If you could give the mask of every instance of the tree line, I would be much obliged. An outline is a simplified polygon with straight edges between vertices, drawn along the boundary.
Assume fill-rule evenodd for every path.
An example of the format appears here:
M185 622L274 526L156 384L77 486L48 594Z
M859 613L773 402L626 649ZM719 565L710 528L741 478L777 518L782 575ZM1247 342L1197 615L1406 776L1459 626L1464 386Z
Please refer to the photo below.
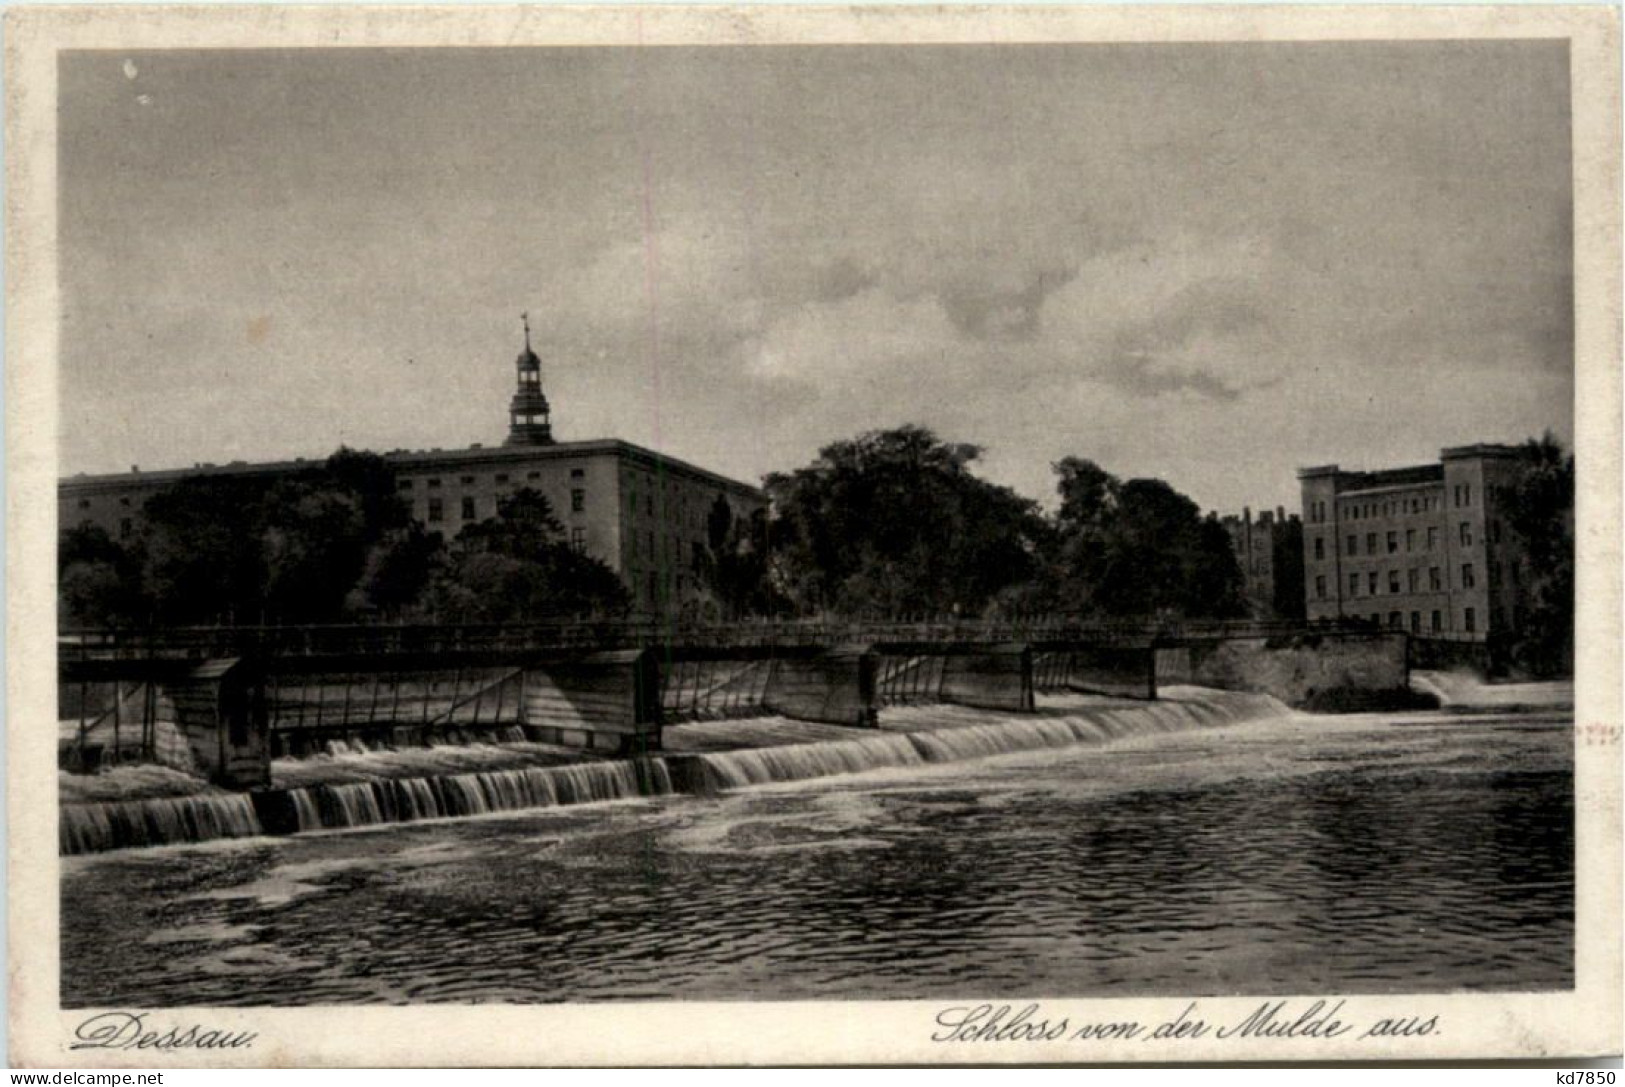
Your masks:
M1244 578L1223 523L1161 479L1118 477L1087 458L1067 457L1055 463L1055 510L975 474L981 448L943 439L923 427L904 426L831 443L804 467L764 478L769 509L745 515L719 494L706 520L706 546L690 570L725 616L994 616L1062 612L1104 619L1244 617L1249 610ZM353 621L507 622L571 616L627 614L634 601L613 568L567 544L563 527L544 495L525 489L502 498L495 516L466 526L450 540L414 521L384 458L343 448L324 463L290 477L188 477L148 500L139 532L121 543L93 525L64 529L59 549L61 615L74 625L272 624ZM1531 561L1523 660L1549 670L1561 667L1573 623L1573 458L1550 435L1525 443L1519 483L1503 499Z

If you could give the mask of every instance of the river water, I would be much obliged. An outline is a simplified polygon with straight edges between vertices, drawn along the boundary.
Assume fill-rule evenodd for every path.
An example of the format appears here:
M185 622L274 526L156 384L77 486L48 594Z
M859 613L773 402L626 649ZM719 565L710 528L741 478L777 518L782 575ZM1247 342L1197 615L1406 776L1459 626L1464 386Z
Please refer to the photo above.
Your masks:
M1106 741L733 789L718 796L659 797L267 839L255 838L63 858L63 1004L132 1007L372 1002L913 998L1555 989L1573 985L1572 711L1505 700L1503 706L1391 715L1311 717L1280 712L1219 727L1122 735Z

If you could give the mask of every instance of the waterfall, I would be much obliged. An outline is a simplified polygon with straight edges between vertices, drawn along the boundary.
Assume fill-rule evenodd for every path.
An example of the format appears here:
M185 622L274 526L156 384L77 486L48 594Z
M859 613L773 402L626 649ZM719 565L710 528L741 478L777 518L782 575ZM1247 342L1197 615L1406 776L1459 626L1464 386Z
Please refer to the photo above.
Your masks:
M890 733L850 741L799 744L696 755L718 788L730 788L855 772L879 768L922 764L927 758L913 741L911 733Z
M668 795L673 791L665 764L657 758L638 761L620 760L468 773L425 778L381 779L342 784L324 784L287 791L296 809L299 831L375 825L625 799L646 795Z
M235 793L63 805L60 810L59 849L63 856L133 847L251 836L263 833L249 795Z
M254 799L246 794L214 794L158 799L65 804L61 810L61 853L76 854L128 847L277 833L289 833L490 814L675 793L671 767L660 757L494 768L467 765L500 748L447 748L411 754L429 772L407 777L374 776L355 781L308 783L261 794L266 823L257 818ZM1265 695L1206 691L1155 702L1098 704L1086 701L1047 707L1037 714L985 714L962 710L931 717L907 714L910 727L844 738L682 754L681 791L707 792L881 769L928 765L1227 724L1291 712ZM367 757L352 751L330 761L367 766ZM800 725L775 728L780 738L807 734Z
M1146 703L1123 709L1080 707L1061 714L1037 716L1001 716L989 722L883 734L836 743L812 743L699 754L695 756L716 788L733 788L895 767L966 760L1083 743L1102 743L1122 737L1221 725L1289 712L1275 700L1261 695L1229 694L1210 699Z

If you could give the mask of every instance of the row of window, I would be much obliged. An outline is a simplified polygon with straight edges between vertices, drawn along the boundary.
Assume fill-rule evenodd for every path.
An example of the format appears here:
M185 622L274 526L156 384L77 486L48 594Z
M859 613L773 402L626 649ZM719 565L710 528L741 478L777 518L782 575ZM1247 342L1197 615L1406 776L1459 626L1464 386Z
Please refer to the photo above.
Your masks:
M1384 553L1393 554L1400 552L1400 539L1398 530L1389 530L1379 539L1379 533L1367 533L1365 539L1365 555L1372 556ZM1460 522L1458 537L1460 547L1471 547L1474 543L1473 525L1469 522ZM1411 552L1417 550L1419 538L1418 530L1414 528L1404 529L1404 551ZM1438 548L1439 528L1433 525L1427 529L1424 551L1434 551ZM1345 556L1356 557L1360 554L1359 537L1350 533L1346 538ZM1326 558L1324 537L1316 536L1313 541L1313 553L1315 561L1322 561ZM1500 543L1500 522L1491 522L1490 535L1493 542Z
M1440 508L1441 498L1434 496L1417 496L1383 501L1354 502L1346 503L1342 508L1342 519L1347 520L1360 520L1400 515L1425 513ZM1472 505L1472 484L1460 484L1453 487L1454 508L1466 508ZM1309 523L1324 523L1326 519L1326 502L1317 500L1310 503L1307 513Z
M460 498L460 520L471 521L480 520L478 499L474 496L466 495ZM430 523L442 523L445 519L445 507L443 498L430 496L427 501L426 521ZM580 489L572 489L570 508L573 513L585 512L585 491Z
M1420 496L1407 499L1397 499L1380 502L1350 503L1343 507L1343 520L1359 520L1417 514L1431 511L1439 508L1440 499L1432 496Z
M410 478L403 478L398 481L398 489L402 491L411 491L415 489L416 481ZM427 489L440 489L443 485L443 480L438 477L429 477L423 481ZM499 486L509 484L513 477L508 473L496 473L492 481ZM461 486L473 486L478 484L479 478L473 475L464 475L458 478ZM525 476L525 482L530 483L541 481L542 475L541 471L528 471ZM571 480L584 479L585 469L575 468L570 471Z
M1476 633L1476 613L1474 608L1468 607L1463 610L1463 630L1468 633ZM1412 633L1423 633L1422 612L1412 610L1409 614L1409 628ZM1441 633L1444 629L1442 611L1432 610L1430 616L1429 631ZM1404 613L1392 610L1388 615L1388 627L1395 629L1405 629ZM1378 625L1382 621L1380 613L1371 613L1370 621Z
M1387 592L1391 595L1406 592L1413 594L1422 592L1422 568L1411 568L1407 571L1389 570L1386 577ZM1362 595L1362 584L1365 588L1365 595L1374 596L1381 594L1384 579L1378 570L1364 573L1352 573L1348 575L1348 595L1353 598ZM1441 567L1434 566L1427 569L1427 592L1436 593L1445 591ZM1461 566L1460 588L1471 589L1476 587L1475 565L1468 563ZM1326 575L1317 575L1315 579L1316 599L1327 599L1328 583ZM1492 564L1492 586L1499 582L1499 564Z

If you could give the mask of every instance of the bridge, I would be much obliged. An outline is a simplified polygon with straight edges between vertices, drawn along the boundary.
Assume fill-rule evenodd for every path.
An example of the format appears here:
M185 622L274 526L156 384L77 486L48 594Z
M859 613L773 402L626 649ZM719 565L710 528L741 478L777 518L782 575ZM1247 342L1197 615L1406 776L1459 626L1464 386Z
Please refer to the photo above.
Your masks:
M773 714L858 728L876 728L881 709L902 704L953 703L1011 712L1032 712L1037 694L1073 691L1152 700L1160 680L1269 691L1292 703L1331 689L1393 691L1407 682L1408 636L1354 623L1095 623L1050 617L1035 620L781 621L702 625L627 621L500 625L231 627L68 631L58 638L62 764L79 770L126 759L165 762L241 789L267 784L270 759L351 744L406 746L480 739L530 739L614 756L659 751L663 729L692 721Z

